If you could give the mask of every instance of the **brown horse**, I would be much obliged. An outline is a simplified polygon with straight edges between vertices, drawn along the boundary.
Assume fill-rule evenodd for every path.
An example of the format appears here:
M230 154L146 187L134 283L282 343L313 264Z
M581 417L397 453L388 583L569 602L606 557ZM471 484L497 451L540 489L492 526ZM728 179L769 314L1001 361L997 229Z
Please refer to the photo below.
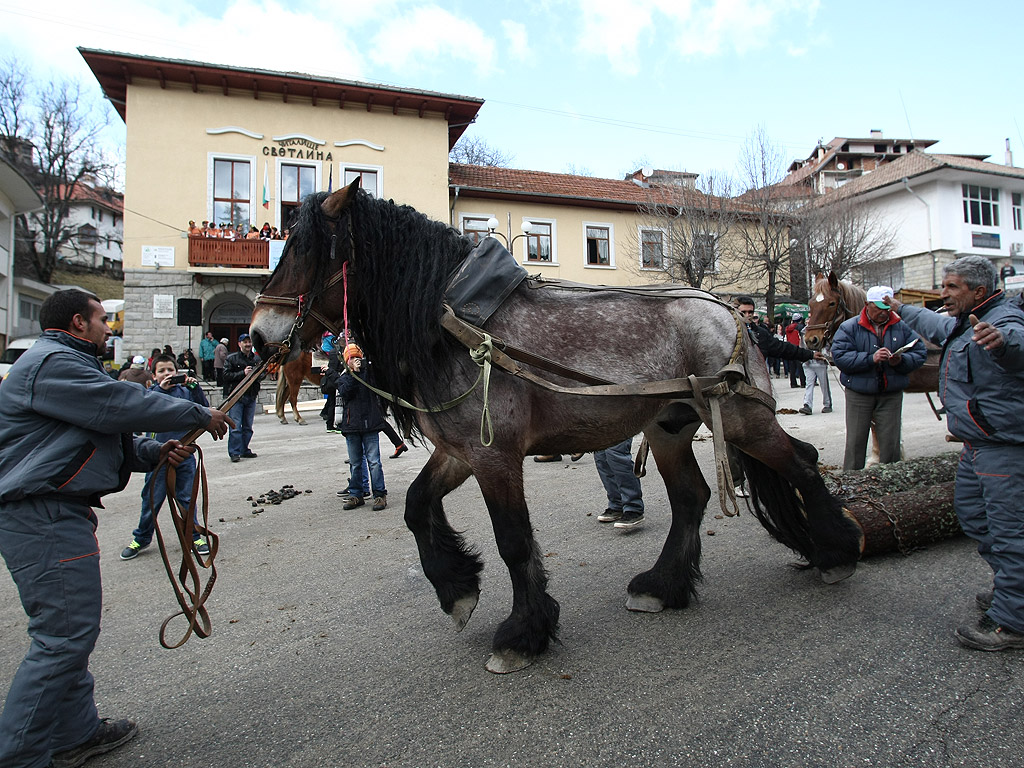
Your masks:
M804 334L805 343L808 349L821 350L829 346L836 330L842 322L860 313L866 301L866 291L847 281L840 281L833 270L827 277L818 272L809 305L808 319ZM924 339L928 352L925 365L910 373L907 392L929 394L938 391L940 348Z
M798 552L830 583L853 574L864 538L859 526L827 490L817 468L817 450L783 431L776 418L766 366L732 308L704 292L678 287L657 292L586 287L545 280L523 280L486 321L486 335L472 353L442 326L445 289L474 246L457 231L410 208L366 195L355 183L332 194L310 194L301 207L280 262L257 300L249 332L261 353L281 347L292 359L329 329L336 334L347 323L374 364L374 385L400 399L394 409L402 432L412 429L429 439L435 449L407 492L404 520L416 539L423 571L458 630L468 622L480 598L481 557L448 522L442 499L473 475L479 485L512 586L512 610L495 632L487 670L507 673L526 666L558 636L559 603L549 594L543 554L530 520L523 483L523 456L600 450L643 431L667 489L673 522L658 561L629 582L627 609L650 612L689 606L700 580L701 522L711 491L694 456L692 438L703 422L741 451L754 514L771 535ZM528 349L534 360L546 359L600 382L621 382L629 391L574 393L575 381L526 363L516 375L498 367L486 375L491 359L512 348ZM481 412L489 414L489 440L482 437ZM544 387L525 374L553 376ZM679 382L692 383L688 395Z
M297 405L297 399L303 381L307 381L319 387L321 381L320 368L312 369L312 353L308 350L303 350L299 356L292 359L279 366L276 393L276 414L282 424L289 423L284 414L286 400L290 403L294 416L294 420L301 425L307 424L299 412Z

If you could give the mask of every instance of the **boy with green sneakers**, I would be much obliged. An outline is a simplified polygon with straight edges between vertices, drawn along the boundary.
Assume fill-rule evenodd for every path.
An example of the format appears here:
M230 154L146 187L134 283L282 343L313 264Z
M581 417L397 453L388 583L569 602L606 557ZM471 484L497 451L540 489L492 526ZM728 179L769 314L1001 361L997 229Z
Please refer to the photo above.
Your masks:
M142 507L138 526L133 532L133 539L120 555L121 560L134 559L151 543L155 529L155 518L163 504L167 494L166 475L167 469L166 464L157 471L146 473L142 496ZM209 408L209 403L197 379L186 376L178 376L175 358L170 355L160 355L155 359L154 366L155 385L150 390L176 398L187 400ZM190 457L175 469L175 498L180 507L187 509L191 499L191 490L196 468L195 456ZM193 536L194 551L200 555L208 555L210 550L207 541L197 531ZM156 433L155 439L164 442L171 439L182 440L187 430Z

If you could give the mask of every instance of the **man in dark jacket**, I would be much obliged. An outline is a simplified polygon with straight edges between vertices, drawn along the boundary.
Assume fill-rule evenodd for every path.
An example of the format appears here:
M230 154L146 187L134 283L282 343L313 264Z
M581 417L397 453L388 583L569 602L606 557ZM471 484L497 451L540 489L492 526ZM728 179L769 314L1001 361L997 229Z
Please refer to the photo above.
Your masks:
M991 651L1024 647L1024 512L1020 503L1024 493L1024 328L1024 313L998 289L995 267L986 257L964 256L945 267L941 293L948 316L944 317L926 309L904 305L898 307L905 320L927 339L943 346L938 392L946 409L948 430L964 443L957 470L954 505L965 533L978 542L978 551L994 571L992 590L979 593L975 600L984 613L980 619L957 628L956 637L964 646Z
M250 450L250 442L253 435L253 424L260 385L257 379L228 413L237 427L230 429L228 444L228 451L231 462L238 462L242 458L256 458L257 454ZM248 333L241 333L238 339L239 350L226 357L223 375L223 393L225 397L229 396L237 384L263 362L253 350L253 343Z
M125 488L132 470L151 470L162 458L177 466L195 450L171 439L163 444L145 437L132 438L132 432L203 427L217 439L225 434L230 420L219 411L155 394L134 383L112 381L96 358L110 333L103 307L95 297L74 289L52 294L40 308L41 337L14 365L0 390L0 544L0 551L13 577L29 621L30 648L11 685L0 721L0 764L7 768L81 765L88 757L109 751L133 738L138 728L131 720L99 720L88 662L99 633L102 604L95 512L103 495Z
M771 357L794 361L807 361L813 359L823 359L821 354L776 338L769 328L759 323L753 299L748 296L739 296L736 300L737 310L745 322L750 337L766 360ZM737 497L748 497L748 492L743 488L744 472L736 449L729 445L727 451L730 463L730 469L736 486L734 492Z
M350 478L347 498L344 503L344 509L353 509L363 505L363 485L364 459L368 467L375 511L383 510L387 505L387 495L380 457L378 434L382 427L384 419L377 395L358 380L357 376L372 385L372 374L364 363L361 349L355 344L349 344L344 349L343 356L347 371L337 379L338 394L343 405L343 416L339 426L346 438L350 465Z
M840 380L846 391L846 438L844 470L861 470L865 465L868 436L874 421L879 447L879 463L893 463L900 459L902 404L903 391L909 384L908 374L925 364L927 350L917 335L891 308L886 297L892 297L893 289L887 286L874 286L868 290L864 308L859 315L843 322L834 335L832 346L832 360L841 373Z

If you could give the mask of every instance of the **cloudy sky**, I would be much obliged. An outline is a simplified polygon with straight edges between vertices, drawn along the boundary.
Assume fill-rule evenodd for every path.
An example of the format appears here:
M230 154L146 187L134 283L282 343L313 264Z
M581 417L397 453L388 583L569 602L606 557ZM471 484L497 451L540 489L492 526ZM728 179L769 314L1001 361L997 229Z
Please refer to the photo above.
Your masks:
M526 0L500 3L454 0L299 0L286 4L270 0L178 0L174 3L133 0L44 0L29 4L0 0L0 54L14 54L40 78L69 77L81 80L98 97L98 87L76 50L76 46L364 80L482 98L487 100L470 132L511 157L513 167L618 177L642 165L699 172L735 171L743 143L760 126L790 159L809 155L817 141L881 130L889 137L941 140L933 151L987 154L1003 163L1005 138L1010 138L1018 166L1024 164L1024 103L1020 32L1024 25L1024 1L993 0L977 3L912 0Z

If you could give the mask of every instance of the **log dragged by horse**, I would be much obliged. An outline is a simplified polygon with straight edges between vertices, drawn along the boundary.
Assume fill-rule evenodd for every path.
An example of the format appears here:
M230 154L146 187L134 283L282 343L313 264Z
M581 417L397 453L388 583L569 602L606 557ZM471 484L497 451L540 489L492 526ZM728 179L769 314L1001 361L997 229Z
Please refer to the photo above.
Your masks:
M250 331L258 348L285 348L292 359L326 330L339 334L346 323L374 363L377 387L399 399L393 409L402 431L427 437L436 448L406 494L405 521L415 537L423 570L458 630L468 623L480 596L481 557L448 522L442 500L472 475L479 485L513 589L512 611L496 630L487 669L501 674L526 667L557 637L560 605L547 591L548 579L530 521L523 488L523 458L529 455L601 450L643 430L668 493L673 521L659 558L628 583L627 609L646 611L688 607L702 577L700 524L711 493L694 456L691 439L702 423L713 424L707 399L679 394L584 396L568 392L580 382L524 363L516 374L493 369L486 385L475 386L492 355L482 345L473 354L442 326L445 287L473 247L460 233L407 207L373 198L353 184L332 194L314 194L303 203L280 262L256 301ZM771 535L798 553L830 583L852 574L864 541L859 526L828 492L817 470L815 448L785 434L763 396L771 389L763 357L748 340L733 310L710 295L690 288L649 293L638 290L585 288L552 281L524 280L493 313L483 328L494 350L512 346L594 378L623 386L700 378L726 381L727 388L719 398L719 433L742 452L754 513ZM491 440L481 440L481 414L486 405L492 427ZM525 374L548 377L555 389L539 386ZM742 385L763 397L741 396Z

